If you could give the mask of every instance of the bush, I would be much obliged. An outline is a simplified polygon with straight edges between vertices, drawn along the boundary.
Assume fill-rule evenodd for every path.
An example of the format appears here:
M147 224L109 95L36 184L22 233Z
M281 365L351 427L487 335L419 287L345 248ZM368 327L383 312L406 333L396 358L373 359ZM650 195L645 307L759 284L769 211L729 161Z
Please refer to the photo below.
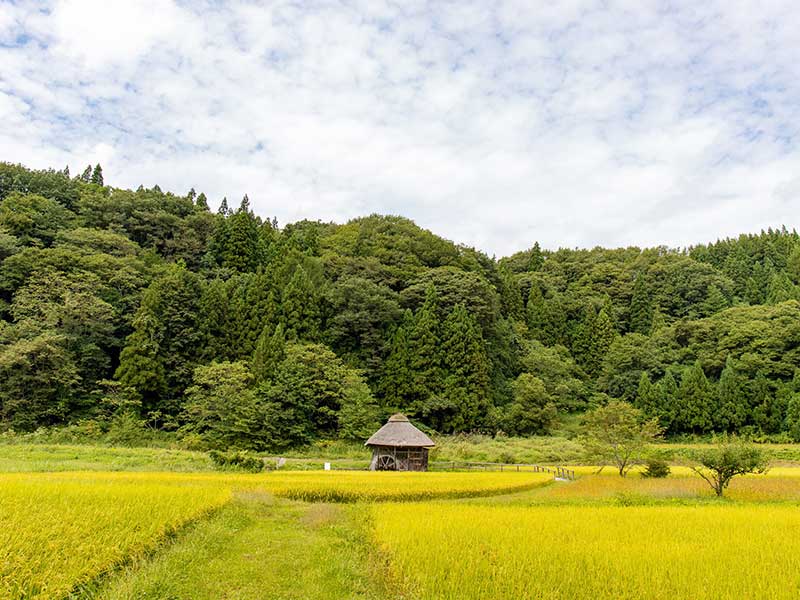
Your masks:
M214 464L223 469L228 469L241 470L251 472L261 472L264 468L264 462L260 457L252 455L246 451L224 452L212 450L209 455Z
M660 458L651 458L646 461L646 467L641 477L650 478L664 478L668 476L671 471L668 463L664 460Z

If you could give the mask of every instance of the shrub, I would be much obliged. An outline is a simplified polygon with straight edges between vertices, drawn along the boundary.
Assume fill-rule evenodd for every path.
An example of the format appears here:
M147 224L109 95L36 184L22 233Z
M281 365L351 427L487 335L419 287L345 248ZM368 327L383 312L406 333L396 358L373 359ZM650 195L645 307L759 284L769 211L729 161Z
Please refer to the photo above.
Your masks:
M660 458L651 458L646 461L646 467L641 477L650 478L664 478L668 476L671 471L668 463L664 460Z
M260 457L252 455L246 451L224 452L212 450L209 455L214 464L223 469L230 469L241 470L251 472L261 472L264 468L264 462Z

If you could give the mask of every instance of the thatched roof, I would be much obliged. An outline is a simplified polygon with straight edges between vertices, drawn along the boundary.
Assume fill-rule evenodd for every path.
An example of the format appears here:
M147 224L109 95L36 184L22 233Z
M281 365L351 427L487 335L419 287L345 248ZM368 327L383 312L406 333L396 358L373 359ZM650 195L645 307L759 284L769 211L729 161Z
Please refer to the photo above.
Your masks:
M435 446L434 442L425 434L409 422L408 418L399 413L390 417L387 423L368 439L365 445L370 446L418 447L431 447Z

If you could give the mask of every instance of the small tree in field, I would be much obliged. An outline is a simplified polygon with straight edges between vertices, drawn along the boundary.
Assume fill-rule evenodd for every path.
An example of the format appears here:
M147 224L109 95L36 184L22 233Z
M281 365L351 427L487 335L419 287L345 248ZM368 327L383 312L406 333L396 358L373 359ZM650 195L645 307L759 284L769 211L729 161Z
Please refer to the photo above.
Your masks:
M633 466L642 463L649 444L658 439L663 432L656 419L646 419L641 411L625 401L612 400L606 404L587 413L584 418L583 436L581 440L588 455L600 461L603 466L610 464L615 466L621 477L625 477Z
M751 473L763 474L767 471L768 465L767 457L763 450L752 444L746 443L740 440L724 438L722 442L711 448L700 451L694 456L699 464L691 468L710 485L718 497L722 497L731 480L736 476Z

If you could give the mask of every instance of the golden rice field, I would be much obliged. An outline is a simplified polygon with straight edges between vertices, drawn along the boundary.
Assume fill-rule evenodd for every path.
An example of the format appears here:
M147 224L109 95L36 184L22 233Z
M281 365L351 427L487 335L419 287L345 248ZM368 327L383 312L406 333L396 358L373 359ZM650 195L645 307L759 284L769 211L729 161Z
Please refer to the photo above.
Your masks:
M234 490L259 490L297 500L339 502L445 498L493 494L530 489L550 480L542 474L514 474L294 472L247 475L216 473L146 473L60 472L27 474L0 474L0 598L62 598L71 591L119 565L152 549L166 536L188 522L227 502Z
M311 502L406 501L487 496L523 491L544 485L552 481L552 475L541 473L492 472L480 473L450 473L434 472L424 473L402 472L357 472L329 471L325 472L289 472L267 475L264 479L264 488L278 496Z
M422 600L518 599L522 598L585 599L687 599L700 600L740 598L781 600L800 597L800 512L795 506L779 505L634 506L549 506L529 507L433 503L387 504L373 511L376 540L389 561L391 573L412 597Z
M686 468L674 468L671 478L646 480L633 473L624 480L609 470L598 476L586 467L577 482L553 483L550 474L526 472L426 473L289 471L254 474L219 473L98 472L0 473L0 598L63 598L134 558L146 556L170 534L228 502L235 494L240 498L274 496L311 502L382 502L381 506L363 506L352 513L368 516L362 539L380 550L379 564L388 565L388 575L379 569L374 576L387 577L396 594L412 600L556 598L573 599L649 599L800 598L800 468L774 468L765 476L744 476L733 481L724 502L716 501L710 488ZM239 490L265 493L241 495ZM293 534L303 537L303 525ZM281 506L303 506L284 502Z
M225 503L230 498L230 490L219 486L197 485L176 485L163 475L150 478L96 475L88 476L0 474L0 598L62 598L77 586L90 581L111 568L150 549L162 538L182 525Z

